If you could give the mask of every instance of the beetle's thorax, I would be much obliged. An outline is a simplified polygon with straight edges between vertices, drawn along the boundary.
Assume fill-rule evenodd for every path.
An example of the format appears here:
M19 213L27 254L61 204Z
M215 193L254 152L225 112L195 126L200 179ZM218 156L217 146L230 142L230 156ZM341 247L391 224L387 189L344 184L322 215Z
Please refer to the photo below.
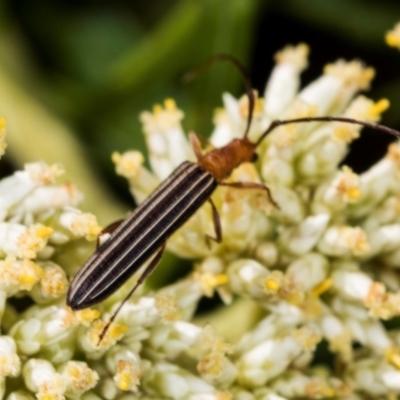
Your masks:
M236 167L246 162L252 162L254 159L256 145L252 143L246 138L235 139L223 147L212 150L205 154L198 160L198 164L202 166L207 171L214 176L217 181L220 182L228 177Z

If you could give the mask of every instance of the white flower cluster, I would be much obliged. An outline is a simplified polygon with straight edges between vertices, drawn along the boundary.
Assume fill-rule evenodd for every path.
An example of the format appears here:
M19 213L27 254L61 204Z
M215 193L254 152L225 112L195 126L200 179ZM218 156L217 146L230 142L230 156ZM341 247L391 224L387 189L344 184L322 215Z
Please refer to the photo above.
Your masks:
M49 166L42 162L26 164L25 168L0 181L0 311L2 334L0 338L0 398L19 399L31 399L33 393L40 399L58 399L64 396L76 397L94 386L98 379L97 373L88 367L88 363L72 360L75 352L73 336L80 321L64 307L69 275L76 270L79 258L88 256L93 248L85 239L94 240L100 231L94 216L81 211L75 207L82 199L82 194L71 184L56 184L56 178L64 172L60 165ZM0 121L0 156L5 152L5 119ZM26 297L25 303L33 305L27 308L13 299Z
M265 317L226 352L210 362L207 355L197 365L197 372L190 377L213 385L213 398L262 399L344 397L354 399L400 393L400 334L395 330L387 330L382 322L400 315L400 278L395 270L400 264L400 146L396 143L390 146L387 156L365 173L357 175L347 166L339 166L351 142L359 136L360 126L340 123L314 123L284 126L273 131L259 147L259 163L242 165L233 172L230 182L262 182L268 185L279 208L272 206L262 191L220 187L212 197L219 211L223 233L223 243L208 246L204 235L214 232L211 211L206 205L170 238L167 248L181 256L201 260L194 273L179 285L194 285L189 294L196 303L201 294L211 296L216 289L225 303L234 302L234 296L249 298L263 310ZM376 122L388 105L387 99L375 102L356 93L367 88L375 72L356 61L348 62L341 60L326 67L323 75L299 92L299 75L307 64L307 46L303 44L294 47L288 47L276 55L277 62L262 98L257 99L250 137L255 141L274 119L300 118L309 116L336 115ZM196 161L181 125L183 114L171 99L142 115L152 173L143 166L144 157L138 151L112 155L119 174L127 177L133 195L139 203L184 160ZM142 374L140 391L175 398L195 398L208 392L205 387L192 391L187 372L180 371L182 353L193 358L194 341L189 346L188 338L197 328L180 321L148 330L148 322L143 322L141 330L147 330L147 341L140 346L141 354L151 353L159 365L161 352L163 377L152 369ZM217 148L244 134L248 112L248 98L237 99L225 93L223 110L217 110L211 142ZM150 300L142 298L127 305L119 320L129 327L127 337L138 334L136 326L139 317L127 316L130 308ZM326 350L334 362L316 367L313 363L317 346ZM192 315L194 304L190 302L190 313L178 306L177 310L185 320ZM230 320L232 330L240 326L241 314ZM177 304L189 302L174 290L173 297ZM149 385L149 375L160 380L156 387ZM205 374L203 366L212 367ZM175 392L171 388L186 388Z
M400 394L400 333L397 329L388 330L382 322L400 315L400 279L396 269L400 262L400 146L391 144L387 156L368 171L358 176L348 166L338 167L346 153L350 142L359 136L360 126L338 123L314 123L279 127L259 146L259 163L240 165L229 178L231 182L262 182L268 185L279 208L270 205L264 191L219 187L213 196L222 224L223 242L207 244L206 235L214 231L210 207L202 207L168 242L168 248L180 256L200 260L192 274L175 284L144 296L138 293L127 302L101 342L99 336L110 317L131 287L130 283L99 305L97 310L70 311L64 304L68 278L91 251L87 241L94 239L100 231L94 217L74 208L82 196L70 185L56 185L54 181L61 171L60 167L35 163L0 182L0 312L3 334L0 338L0 397L10 400L81 398L85 400L117 399L260 400L343 398L352 400ZM299 75L307 64L307 45L285 48L276 57L277 62L262 98L257 99L250 137L255 141L274 119L334 115L376 121L389 104L385 99L376 103L356 93L368 86L375 72L359 63L340 61L326 67L324 75L299 92ZM136 151L112 154L118 172L128 179L132 193L139 204L184 160L196 161L180 122L184 116L171 99L141 116L148 145L152 172L143 166L144 157ZM225 93L223 110L217 110L211 142L216 148L244 134L248 110L248 98L236 99ZM201 297L219 294L227 310L244 303L244 312L224 319L226 332L240 332L240 339L229 343L209 324L195 324L194 315ZM20 312L12 298L25 296L32 298L32 305ZM243 325L249 314L260 315L256 324L243 331ZM326 361L317 357L325 349ZM0 136L0 147L4 148L4 136Z

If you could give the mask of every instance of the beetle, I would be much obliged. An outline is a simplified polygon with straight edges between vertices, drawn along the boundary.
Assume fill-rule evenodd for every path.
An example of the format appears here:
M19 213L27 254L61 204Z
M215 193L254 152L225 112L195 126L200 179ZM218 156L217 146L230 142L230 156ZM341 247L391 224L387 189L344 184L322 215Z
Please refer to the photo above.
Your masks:
M168 238L180 227L207 201L211 204L215 235L206 237L220 243L222 239L221 226L217 210L210 196L218 186L228 186L240 189L256 189L265 191L271 203L279 209L267 186L261 183L247 182L225 182L235 168L246 162L255 162L257 158L256 149L269 133L280 126L297 123L316 122L342 122L360 125L387 132L400 138L400 132L379 124L367 122L350 118L330 116L312 117L273 121L256 142L251 142L248 137L254 108L255 97L248 79L241 64L233 56L219 55L216 60L229 60L239 69L243 76L249 101L249 110L246 128L243 137L232 141L226 145L203 154L198 137L193 132L189 138L198 162L185 161L173 171L169 177L161 183L159 187L122 222L113 224L107 229L112 231L110 236L83 265L71 282L67 295L67 305L76 310L87 308L105 299L113 293L148 261L149 262L126 298L116 310L100 336L100 342L111 323L124 303L144 280L153 272L160 260Z

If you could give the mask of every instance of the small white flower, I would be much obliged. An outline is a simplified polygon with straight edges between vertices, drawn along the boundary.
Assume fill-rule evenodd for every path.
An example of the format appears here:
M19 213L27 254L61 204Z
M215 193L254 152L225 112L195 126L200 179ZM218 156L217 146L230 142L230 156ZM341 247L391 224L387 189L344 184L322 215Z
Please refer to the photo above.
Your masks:
M308 63L307 56L310 48L305 44L301 44L297 46L288 46L274 56L277 64L271 73L271 75L266 87L264 95L265 101L265 110L268 116L273 119L281 115L293 100L300 86L300 81L299 77L301 72L306 68Z
M212 386L201 379L181 368L172 364L164 363L156 363L152 365L151 374L143 375L143 386L151 392L155 391L165 397L177 399L190 398L195 395L204 396L215 394L216 390Z
M363 230L359 227L341 226L331 226L324 234L318 244L318 249L324 254L331 256L341 257L350 255L359 256L367 254L370 248L367 236Z
M74 209L68 209L63 212L60 216L58 222L61 227L69 231L73 236L78 237L84 237L88 240L95 240L98 236L101 231L101 227L97 223L97 221L94 215L89 213L84 213L78 210Z
M44 400L49 398L57 400L61 400L64 399L64 395L66 388L66 381L61 375L56 372L52 364L45 360L32 358L26 362L23 368L23 377L26 385L30 390L34 392L39 400Z
M65 395L69 397L74 397L82 395L85 392L94 387L99 379L99 377L97 373L89 368L87 364L83 362L73 361L68 361L65 365L59 368L59 372L66 386Z
M287 228L282 230L279 240L282 247L291 254L296 255L304 254L313 249L326 228L330 218L329 214L321 214L313 216L309 216L296 226Z
M21 362L16 352L16 346L14 341L11 337L7 336L0 336L0 376L18 376L20 372L20 366Z
M38 265L42 268L42 275L39 283L33 287L29 295L39 304L45 303L57 299L66 294L68 287L68 280L65 271L61 267L50 261L45 261L47 262L42 262Z
M23 225L12 223L4 223L0 223L0 249L2 253L10 256L14 256L23 259L31 259L35 258L37 253L44 248L50 235L53 233L53 229L40 224L33 225L28 228Z
M318 343L320 339L319 335L310 329L306 328L302 328L278 339L265 341L243 354L238 362L238 378L240 383L252 387L261 386L284 371L290 363L304 351L310 349Z
M142 154L136 151L129 151L122 154L115 152L112 155L112 160L116 166L116 173L124 177L128 180L130 190L138 204L139 204L150 195L160 182L161 181L143 166L144 158Z
M164 102L165 109L161 105L154 106L153 113L143 112L140 117L146 137L148 148L150 152L150 163L157 176L162 180L166 178L178 165L184 161L193 157L191 149L182 129L180 122L183 117L183 112L177 109L174 100L169 99Z
M128 391L128 390L136 392L140 383L140 379L142 374L140 360L139 356L127 346L116 345L107 352L106 360L108 369L114 373L114 380L118 388L124 391Z
M0 288L10 296L24 290L29 290L40 280L43 275L43 270L37 264L30 260L17 260L12 257L8 257L8 258L0 262Z

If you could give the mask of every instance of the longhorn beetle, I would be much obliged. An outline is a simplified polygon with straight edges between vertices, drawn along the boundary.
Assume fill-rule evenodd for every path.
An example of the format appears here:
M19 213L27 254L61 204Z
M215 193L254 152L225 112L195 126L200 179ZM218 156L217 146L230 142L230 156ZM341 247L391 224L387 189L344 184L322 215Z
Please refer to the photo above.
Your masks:
M257 158L256 148L272 130L280 126L296 123L313 122L341 122L355 124L386 132L400 138L400 132L379 124L367 122L350 118L330 116L312 117L273 121L265 132L255 142L251 142L248 138L254 108L255 98L251 85L243 66L232 56L222 54L214 57L198 68L208 67L213 62L223 60L233 63L241 73L244 80L249 101L249 110L246 127L243 138L233 140L226 145L203 154L201 150L200 141L193 132L189 137L198 162L185 161L138 207L124 220L111 225L105 230L112 231L110 236L83 265L72 281L67 294L67 304L74 310L84 309L101 301L112 294L146 262L150 261L125 299L117 309L99 336L99 344L124 303L144 280L152 273L158 264L164 251L167 239L181 226L208 200L211 206L216 237L206 236L219 243L222 239L221 226L217 210L210 196L218 185L244 189L257 189L265 191L272 204L278 208L267 186L261 183L245 182L225 182L235 168L246 162L255 162Z

